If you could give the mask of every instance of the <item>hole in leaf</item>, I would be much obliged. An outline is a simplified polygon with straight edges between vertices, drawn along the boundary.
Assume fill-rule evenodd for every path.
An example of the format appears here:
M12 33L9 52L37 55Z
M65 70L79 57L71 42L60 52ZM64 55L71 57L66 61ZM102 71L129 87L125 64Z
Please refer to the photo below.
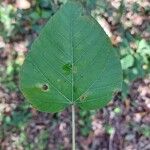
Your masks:
M43 84L45 85L42 85L42 90L47 91L49 88L47 84Z

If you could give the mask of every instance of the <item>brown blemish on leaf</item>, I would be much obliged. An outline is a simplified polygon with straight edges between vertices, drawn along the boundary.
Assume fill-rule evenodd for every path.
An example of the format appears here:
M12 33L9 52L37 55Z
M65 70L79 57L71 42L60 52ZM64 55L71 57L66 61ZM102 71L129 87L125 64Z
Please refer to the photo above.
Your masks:
M86 99L88 95L87 96L87 92L85 95L81 95L80 98L81 101Z
M87 91L87 92L82 95L81 95L79 99L82 101L82 100L86 100L89 95L90 97L91 92L89 91Z
M47 84L43 84L42 87L42 91L48 91L49 90L49 86Z
M46 92L50 89L49 88L48 84L44 83L38 83L37 85L36 83L36 88L37 88L42 91Z
M81 97L80 95L80 100L85 100L85 96L83 94Z

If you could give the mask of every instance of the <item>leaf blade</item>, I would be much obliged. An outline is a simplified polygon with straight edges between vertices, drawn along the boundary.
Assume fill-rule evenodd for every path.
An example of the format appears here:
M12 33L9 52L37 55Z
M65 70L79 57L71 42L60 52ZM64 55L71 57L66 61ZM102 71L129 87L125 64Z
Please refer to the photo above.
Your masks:
M69 2L62 7L46 25L43 29L40 35L37 39L33 44L22 67L20 75L20 85L21 89L25 96L33 105L33 106L42 111L51 112L56 112L62 110L68 106L73 103L84 109L93 109L101 107L107 104L110 100L113 92L121 88L122 77L122 73L120 61L107 36L103 30L95 20L90 16L85 15L83 9L79 3L75 2ZM42 89L43 85L47 86L48 90ZM30 75L34 76L34 79L29 78ZM103 89L107 88L107 92Z

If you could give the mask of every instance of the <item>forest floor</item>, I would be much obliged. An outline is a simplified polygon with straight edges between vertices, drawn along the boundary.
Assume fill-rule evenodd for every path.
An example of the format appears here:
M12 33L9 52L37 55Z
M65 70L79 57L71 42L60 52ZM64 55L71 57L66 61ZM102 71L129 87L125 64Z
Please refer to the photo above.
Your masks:
M92 3L85 4L91 11L91 13L103 27L110 38L113 45L119 49L121 61L125 61L127 65L124 69L124 77L125 89L115 95L112 101L103 109L94 111L83 111L76 107L76 139L77 149L82 150L150 150L150 78L149 74L150 62L150 46L149 42L150 36L150 0L141 0L137 2L134 0L125 0L120 8L120 0L109 0L106 2L100 2L96 0ZM19 70L25 58L25 56L32 42L37 36L41 28L52 15L56 12L59 7L66 0L53 0L50 2L47 0L39 0L39 2L23 0L21 4L19 0L3 0L0 5L0 91L0 150L71 150L71 108L69 108L60 113L43 113L38 111L31 107L29 103L24 98L19 89ZM124 58L130 55L134 60L125 60ZM138 73L132 77L135 71ZM142 59L136 59L140 57Z

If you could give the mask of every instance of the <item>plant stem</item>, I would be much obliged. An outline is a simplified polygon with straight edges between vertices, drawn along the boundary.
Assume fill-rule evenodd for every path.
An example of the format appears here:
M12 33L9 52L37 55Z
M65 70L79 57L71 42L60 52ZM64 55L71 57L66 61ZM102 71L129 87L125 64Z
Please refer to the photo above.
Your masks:
M72 150L75 150L75 107L76 106L72 105Z

